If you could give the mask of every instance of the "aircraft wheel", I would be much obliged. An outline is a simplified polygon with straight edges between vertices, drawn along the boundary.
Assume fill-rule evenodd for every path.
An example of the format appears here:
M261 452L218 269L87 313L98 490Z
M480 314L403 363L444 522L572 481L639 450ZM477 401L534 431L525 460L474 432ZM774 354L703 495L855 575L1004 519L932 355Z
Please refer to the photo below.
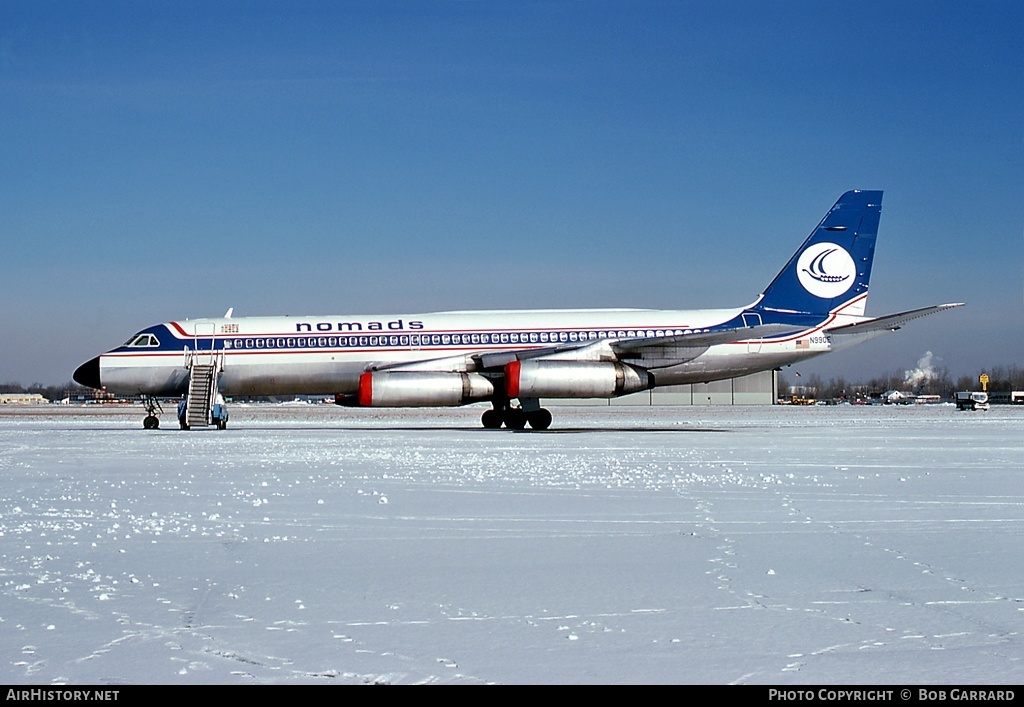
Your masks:
M528 412L527 418L531 428L535 430L544 430L548 429L552 421L552 414L546 409L542 408L529 413Z
M491 409L486 411L482 414L481 421L485 429L500 429L503 423L503 417L500 410Z
M525 428L527 421L527 417L526 413L519 409L511 409L506 412L505 419L505 425L510 429L521 430Z
M155 415L150 415L145 417L143 423L144 428L148 430L157 429L159 428L159 420Z

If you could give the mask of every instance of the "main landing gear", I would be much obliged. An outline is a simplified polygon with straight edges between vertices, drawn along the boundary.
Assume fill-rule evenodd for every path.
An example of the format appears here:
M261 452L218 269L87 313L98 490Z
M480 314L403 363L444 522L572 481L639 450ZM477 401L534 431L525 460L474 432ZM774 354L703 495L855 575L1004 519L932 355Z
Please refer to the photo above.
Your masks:
M513 408L509 402L502 404L496 403L494 408L483 413L481 420L484 427L488 429L499 429L504 425L507 429L524 430L528 423L532 430L547 430L552 421L552 415L547 409L539 407L539 401L520 401L524 404L520 407Z

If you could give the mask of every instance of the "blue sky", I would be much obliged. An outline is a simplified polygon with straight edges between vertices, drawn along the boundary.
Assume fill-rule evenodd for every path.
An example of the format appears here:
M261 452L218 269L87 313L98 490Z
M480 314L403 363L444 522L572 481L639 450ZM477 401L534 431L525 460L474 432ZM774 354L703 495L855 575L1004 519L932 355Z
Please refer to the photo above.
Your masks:
M803 371L856 376L912 368L927 350L956 374L1024 360L1024 5L1018 2L410 2L0 2L0 234L3 244L0 381L58 383L69 379L75 366L152 322L224 314L408 313L442 309L625 306L663 308L738 306L753 300L841 193L851 188L884 189L885 199L867 314L878 315L941 302L966 301L969 306L804 367Z

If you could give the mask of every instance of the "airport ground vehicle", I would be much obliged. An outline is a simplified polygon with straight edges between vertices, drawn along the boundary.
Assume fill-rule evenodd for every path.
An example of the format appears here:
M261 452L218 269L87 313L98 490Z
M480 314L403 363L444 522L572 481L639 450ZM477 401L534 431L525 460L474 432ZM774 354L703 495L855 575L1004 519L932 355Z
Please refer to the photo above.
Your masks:
M967 391L955 392L955 403L958 410L988 410L990 405L987 392Z

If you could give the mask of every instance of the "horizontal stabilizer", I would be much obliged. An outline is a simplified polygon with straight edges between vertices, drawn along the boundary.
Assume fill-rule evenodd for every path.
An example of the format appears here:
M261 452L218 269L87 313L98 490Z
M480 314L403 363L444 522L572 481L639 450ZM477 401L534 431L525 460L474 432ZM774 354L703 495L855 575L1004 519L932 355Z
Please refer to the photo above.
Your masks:
M825 330L832 336L848 336L898 330L907 322L939 312L963 306L964 303L951 303L922 308L885 316Z

